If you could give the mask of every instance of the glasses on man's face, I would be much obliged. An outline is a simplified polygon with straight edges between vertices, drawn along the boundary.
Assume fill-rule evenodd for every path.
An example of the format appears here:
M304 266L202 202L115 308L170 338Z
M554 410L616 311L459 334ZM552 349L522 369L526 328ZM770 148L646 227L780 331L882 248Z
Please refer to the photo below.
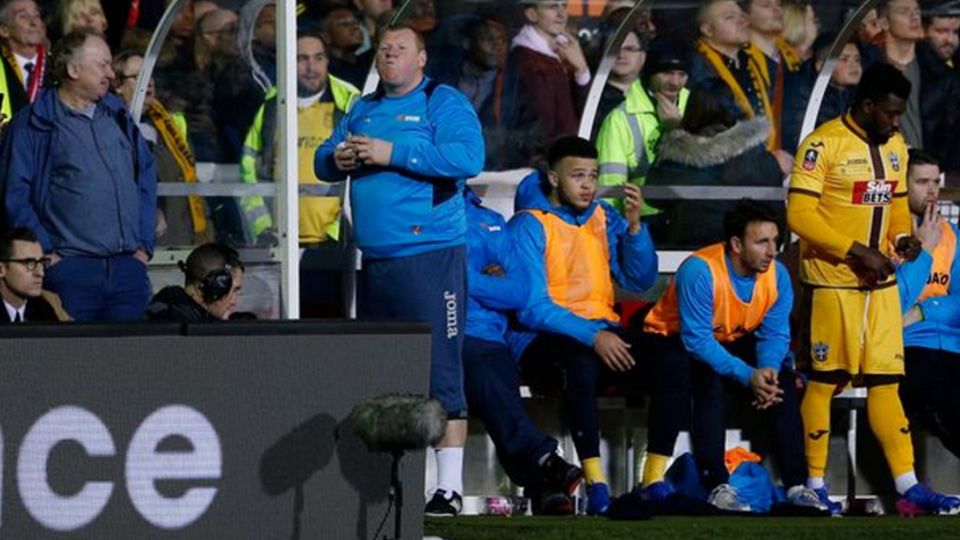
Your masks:
M28 271L35 271L39 266L45 269L49 267L51 263L51 259L48 257L44 257L40 258L31 258L9 259L4 259L3 262L22 264Z

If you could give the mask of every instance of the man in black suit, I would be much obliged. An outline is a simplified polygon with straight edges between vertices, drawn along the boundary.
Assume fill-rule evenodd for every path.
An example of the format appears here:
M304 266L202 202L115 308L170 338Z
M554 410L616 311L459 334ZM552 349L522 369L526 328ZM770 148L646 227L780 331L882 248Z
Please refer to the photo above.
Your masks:
M0 105L0 112L7 116L3 121L8 121L22 108L34 102L47 80L48 58L45 46L47 39L46 29L40 9L34 0L0 0L0 67L3 71L0 81L0 93L4 93L4 100Z
M44 256L43 250L35 234L28 228L11 228L0 232L0 294L4 309L0 310L0 325L29 322L57 322L69 319L55 294L43 291L42 287L45 269L49 264L49 258Z

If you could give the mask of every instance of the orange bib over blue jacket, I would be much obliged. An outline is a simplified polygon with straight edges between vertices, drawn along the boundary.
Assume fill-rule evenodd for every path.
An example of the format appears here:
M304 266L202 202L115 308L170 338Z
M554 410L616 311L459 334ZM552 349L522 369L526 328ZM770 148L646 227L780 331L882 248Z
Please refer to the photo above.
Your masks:
M615 299L613 283L610 277L610 259L609 246L606 236L606 212L594 211L585 224L579 226L568 223L554 213L527 211L542 224L546 240L544 260L546 272L548 293L553 302L586 319L603 319L613 322L620 322L619 316L613 309Z
M777 301L778 295L776 272L777 264L771 264L769 268L757 277L757 283L750 301L746 303L738 297L731 284L730 271L727 265L724 244L712 245L697 251L691 256L699 258L706 262L713 277L713 333L719 343L730 343L757 329L763 321L767 313ZM644 331L664 335L674 335L680 332L680 316L675 282L671 282L668 290L645 319Z

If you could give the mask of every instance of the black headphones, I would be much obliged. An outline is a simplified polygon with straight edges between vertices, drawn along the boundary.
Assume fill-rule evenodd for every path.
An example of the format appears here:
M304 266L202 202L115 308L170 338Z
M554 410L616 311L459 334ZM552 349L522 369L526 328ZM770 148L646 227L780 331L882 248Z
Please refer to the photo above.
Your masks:
M233 287L233 283L231 271L232 265L227 262L223 269L211 271L199 282L198 287L205 304L210 304L223 298L229 294Z
M205 304L211 304L223 298L229 294L233 287L232 270L235 263L231 260L226 263L222 269L214 270L208 273L197 283L197 287ZM179 261L177 266L186 273L186 265L183 261Z

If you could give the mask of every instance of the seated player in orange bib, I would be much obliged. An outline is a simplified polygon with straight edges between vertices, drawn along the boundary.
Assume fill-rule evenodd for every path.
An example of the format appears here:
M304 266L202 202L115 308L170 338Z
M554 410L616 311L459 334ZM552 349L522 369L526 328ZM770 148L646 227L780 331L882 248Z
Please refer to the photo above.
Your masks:
M641 292L653 285L658 272L657 257L646 226L641 221L642 197L638 186L625 185L624 216L606 202L595 200L598 173L597 150L589 141L578 137L564 137L555 142L548 151L549 173L533 173L520 184L517 194L518 212L509 223L520 270L531 290L525 307L516 314L524 332L512 334L509 339L515 357L519 360L526 381L536 388L538 380L560 381L566 417L587 482L587 514L604 514L609 506L609 488L600 464L598 415L596 399L599 384L633 379L640 370L634 369L639 348L633 345L614 308L614 282L631 291Z
M760 203L745 200L723 217L726 241L699 249L681 264L672 283L644 321L645 334L657 334L682 341L682 350L672 361L687 372L692 383L693 410L691 435L702 486L709 492L708 502L725 511L751 511L750 507L728 482L729 474L724 461L727 392L749 399L760 421L773 436L780 473L789 504L822 510L828 509L814 491L805 487L807 473L803 450L803 433L796 378L789 352L790 334L789 319L794 297L789 274L782 264L775 261L780 237L780 217ZM644 483L651 499L657 499L658 491L650 476L657 472L647 465L644 472ZM662 457L648 454L648 461Z

